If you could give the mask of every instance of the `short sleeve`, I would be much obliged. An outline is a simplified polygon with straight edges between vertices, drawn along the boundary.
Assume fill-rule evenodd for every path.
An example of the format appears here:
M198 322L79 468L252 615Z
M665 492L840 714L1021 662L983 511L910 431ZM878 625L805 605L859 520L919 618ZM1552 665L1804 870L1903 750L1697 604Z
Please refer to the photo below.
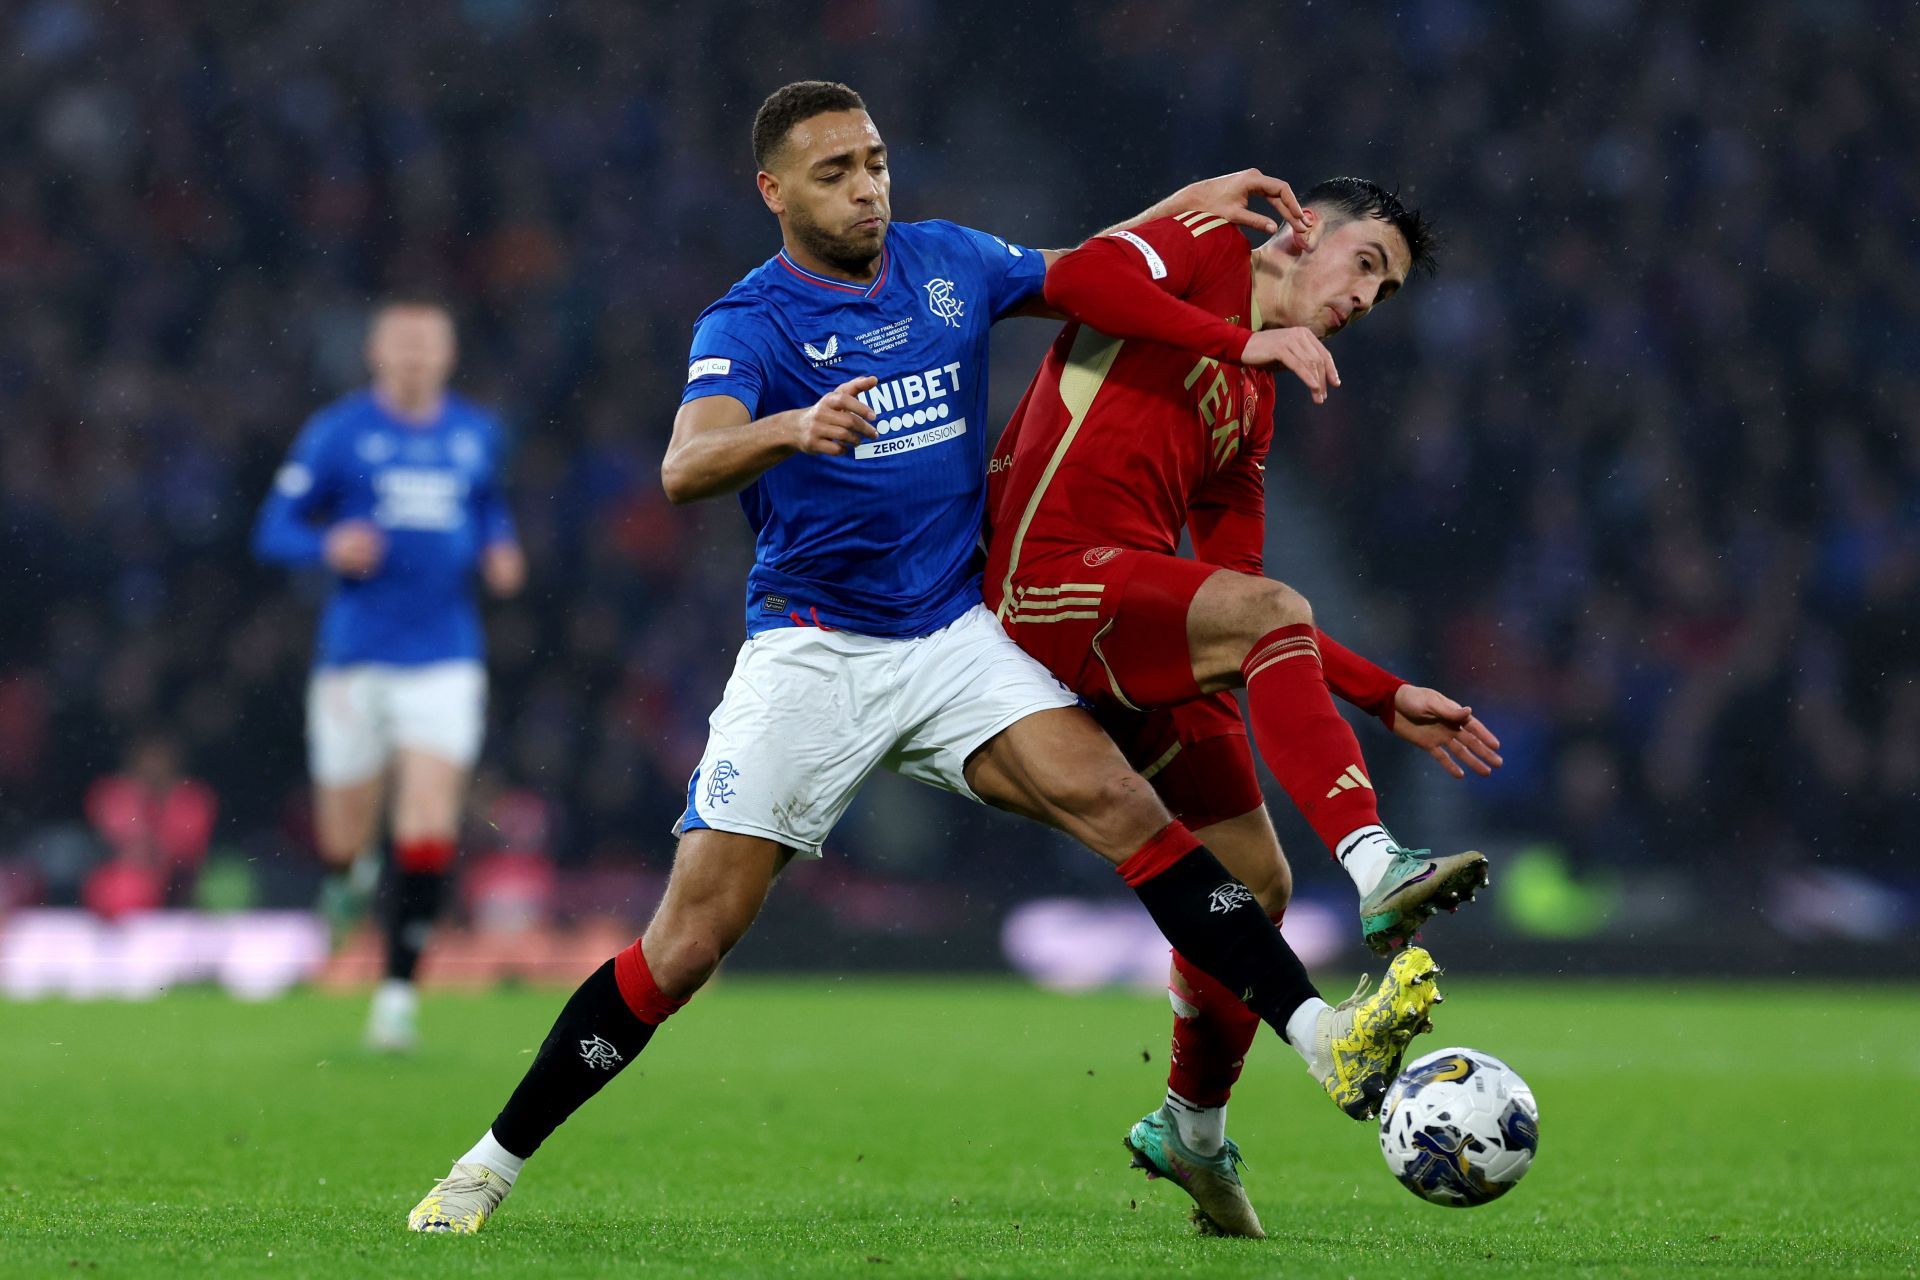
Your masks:
M749 310L734 306L715 306L701 316L695 326L682 404L712 396L730 396L744 403L751 417L758 417L760 401L765 388L763 345L759 340L759 326Z
M989 314L996 320L1041 295L1046 272L1045 256L1038 250L1015 244L988 233L950 223L935 223L968 243L979 263L982 282L985 286Z

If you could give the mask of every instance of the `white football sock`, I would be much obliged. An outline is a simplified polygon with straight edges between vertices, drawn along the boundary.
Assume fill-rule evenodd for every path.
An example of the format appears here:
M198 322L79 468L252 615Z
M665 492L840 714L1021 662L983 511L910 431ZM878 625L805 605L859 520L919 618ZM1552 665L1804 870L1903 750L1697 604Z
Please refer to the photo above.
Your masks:
M1340 841L1335 855L1353 880L1361 895L1369 894L1378 886L1398 850L1395 842L1383 826L1375 824L1358 828Z
M1299 1053L1316 1075L1324 1073L1315 1060L1318 1024L1321 1014L1330 1008L1327 1002L1317 997L1309 997L1289 1018L1286 1025L1285 1039Z
M511 1187L525 1163L525 1158L513 1155L500 1144L489 1129L474 1147L458 1159L456 1163L480 1164L491 1170Z
M1211 1157L1221 1149L1225 1141L1226 1106L1203 1107L1188 1100L1170 1089L1166 1095L1167 1109L1172 1113L1182 1142L1197 1154Z

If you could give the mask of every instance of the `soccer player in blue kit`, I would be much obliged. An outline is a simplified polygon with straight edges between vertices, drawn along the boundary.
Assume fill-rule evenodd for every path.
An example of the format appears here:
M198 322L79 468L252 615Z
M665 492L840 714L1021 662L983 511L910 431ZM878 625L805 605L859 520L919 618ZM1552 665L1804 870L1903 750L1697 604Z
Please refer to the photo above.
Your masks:
M335 583L324 611L308 698L307 726L317 845L331 867L370 866L384 801L389 800L393 859L385 979L376 991L367 1031L369 1046L389 1051L411 1049L416 1037L415 969L438 908L454 855L466 780L481 745L486 691L481 627L471 588L476 565L490 592L509 597L523 586L527 568L500 491L501 430L492 415L446 390L457 354L452 318L437 302L399 298L376 309L366 345L373 384L319 411L305 425L259 515L253 545L260 558L294 567L325 566Z
M793 855L816 856L863 779L878 766L1061 828L1109 860L1180 952L1234 991L1295 1049L1337 1104L1356 1118L1370 1115L1437 997L1432 960L1418 947L1400 953L1376 994L1329 1007L1254 897L1167 810L1068 691L1010 640L981 602L979 546L985 500L988 327L1008 314L1046 315L1041 282L1056 255L940 221L891 225L886 148L857 94L843 85L808 80L779 89L758 110L753 133L760 196L781 224L783 248L698 318L684 395L661 475L676 504L737 492L757 540L746 592L747 633L676 827L681 837L667 891L644 935L578 987L493 1125L408 1215L413 1231L477 1232L552 1131L641 1052L660 1023L686 1003L752 923L777 873ZM1301 215L1286 186L1252 171L1184 189L1132 222L1196 208L1274 229L1244 207L1251 193L1267 193L1291 220Z

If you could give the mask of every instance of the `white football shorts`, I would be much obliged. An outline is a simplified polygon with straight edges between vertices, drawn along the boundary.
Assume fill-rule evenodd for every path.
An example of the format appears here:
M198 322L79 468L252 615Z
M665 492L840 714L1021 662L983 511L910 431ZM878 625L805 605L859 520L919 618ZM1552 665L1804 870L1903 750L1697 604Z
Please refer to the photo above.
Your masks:
M307 728L310 770L313 781L322 786L347 785L369 779L384 770L396 748L416 750L470 768L479 756L485 722L486 678L483 664L472 659L414 665L362 664L316 669L309 682Z
M706 828L767 838L813 858L876 765L976 800L962 773L968 756L1001 731L1034 712L1077 705L1077 697L1011 640L985 605L977 605L948 626L923 638L893 639L808 627L770 629L746 640L711 724L709 743L688 787L688 806L675 825L676 832Z

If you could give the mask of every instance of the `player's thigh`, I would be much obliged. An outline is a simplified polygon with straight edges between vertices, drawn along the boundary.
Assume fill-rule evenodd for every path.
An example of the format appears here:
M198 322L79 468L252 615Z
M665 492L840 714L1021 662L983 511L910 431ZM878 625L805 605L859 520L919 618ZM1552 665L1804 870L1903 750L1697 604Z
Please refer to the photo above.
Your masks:
M312 674L308 685L306 730L310 774L314 783L316 840L324 857L335 863L349 860L371 844L377 834L391 744L382 710L377 669L370 666L322 668Z
M720 702L710 718L708 742L688 785L687 806L673 824L676 833L712 830L759 838L814 858L862 783L899 737L888 702L900 642L814 628L771 629L745 642Z
M1244 684L1242 669L1256 641L1278 628L1312 623L1311 605L1296 591L1285 584L1263 576L1222 569L1215 570L1192 596L1185 629L1193 676L1199 687L1209 692Z
M394 753L390 825L396 842L424 838L451 838L457 835L470 769L426 750L400 746Z
M306 730L310 775L317 788L346 788L376 778L386 769L392 746L381 681L381 668L368 665L316 669L308 683Z
M345 865L372 845L377 835L386 779L384 773L377 773L358 782L334 786L316 785L314 789L314 822L316 842L324 859L332 864Z
M775 878L795 850L770 839L710 829L693 829L680 839L666 891L641 942L653 978L670 997L683 997L702 984L731 948L745 935L762 906Z
M1078 699L1035 659L1015 645L985 606L976 606L943 630L910 643L893 700L894 718L904 731L883 762L898 773L1060 827L1110 858L1124 857L1164 824L1164 818L1133 838L1162 809L1078 705Z
M1040 821L1063 831L1117 865L1173 821L1163 803L1087 713L1077 707L1038 711L1017 721L980 746L967 762L965 776L971 792L988 804Z

